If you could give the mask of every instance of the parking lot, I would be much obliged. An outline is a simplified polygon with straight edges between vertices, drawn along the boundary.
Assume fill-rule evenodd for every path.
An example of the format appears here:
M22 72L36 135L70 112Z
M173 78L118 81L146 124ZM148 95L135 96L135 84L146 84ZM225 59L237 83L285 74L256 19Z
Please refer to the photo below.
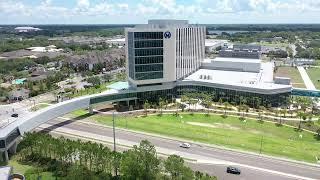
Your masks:
M29 103L25 103L19 102L17 103L15 103L7 105L1 105L0 108L0 128L4 127L5 126L10 123L11 123L21 117L22 117L30 111L27 110L31 107ZM18 114L18 117L10 117L14 114Z

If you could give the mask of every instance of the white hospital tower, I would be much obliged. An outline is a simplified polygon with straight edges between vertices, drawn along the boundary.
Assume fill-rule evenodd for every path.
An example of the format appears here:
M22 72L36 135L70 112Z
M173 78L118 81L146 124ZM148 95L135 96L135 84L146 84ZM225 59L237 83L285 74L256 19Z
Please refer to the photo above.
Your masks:
M250 99L248 103L258 97L262 99L261 104L277 106L282 100L290 95L292 88L289 78L278 78L273 75L274 64L270 62L260 62L261 47L244 45L244 46L236 45L231 49L224 49L220 51L220 57L213 59L205 59L205 44L206 30L204 26L193 25L189 25L187 20L149 20L148 24L142 25L138 25L133 28L127 28L125 32L126 37L127 72L129 84L128 89L137 92L138 99L141 101L152 98L155 100L160 97L167 98L177 97L186 92L201 92L214 93L216 99L222 99L226 101L237 101L242 96Z

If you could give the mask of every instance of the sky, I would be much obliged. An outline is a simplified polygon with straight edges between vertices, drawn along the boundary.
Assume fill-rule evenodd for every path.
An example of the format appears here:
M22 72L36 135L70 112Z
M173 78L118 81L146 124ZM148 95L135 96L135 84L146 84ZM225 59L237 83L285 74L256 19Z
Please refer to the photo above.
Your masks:
M320 0L0 0L0 24L139 24L146 23L148 19L187 19L190 23L207 24L263 24L282 23L286 24L299 23L320 23Z

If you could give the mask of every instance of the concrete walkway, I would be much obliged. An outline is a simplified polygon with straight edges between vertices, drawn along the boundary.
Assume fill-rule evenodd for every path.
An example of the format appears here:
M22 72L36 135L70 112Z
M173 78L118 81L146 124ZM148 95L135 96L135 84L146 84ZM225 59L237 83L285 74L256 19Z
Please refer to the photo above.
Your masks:
M303 80L305 85L308 90L316 90L316 88L311 80L308 75L305 69L303 68L305 67L299 66L297 67Z

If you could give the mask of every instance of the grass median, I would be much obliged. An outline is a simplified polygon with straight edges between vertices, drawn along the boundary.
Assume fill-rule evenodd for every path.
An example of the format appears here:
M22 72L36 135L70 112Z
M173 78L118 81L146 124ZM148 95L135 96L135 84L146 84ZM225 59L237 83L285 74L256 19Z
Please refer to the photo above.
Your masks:
M309 68L307 71L308 74L313 83L318 90L320 90L320 68Z
M146 117L139 117L116 115L116 127L126 128L134 130L163 135L171 137L176 137L199 142L211 144L220 145L231 148L246 150L254 152L260 152L260 147L263 154L273 155L283 157L309 162L316 162L316 156L320 156L319 148L320 146L320 142L314 134L304 131L300 132L291 127L283 126L276 126L275 124L268 122L259 122L255 120L246 120L242 121L235 117L230 117L224 118L218 115L213 115L207 116L203 114L183 114L178 116L170 115L149 115ZM94 115L89 117L90 119L99 123L112 126L112 117L104 115ZM78 111L74 115L78 116L82 113Z

